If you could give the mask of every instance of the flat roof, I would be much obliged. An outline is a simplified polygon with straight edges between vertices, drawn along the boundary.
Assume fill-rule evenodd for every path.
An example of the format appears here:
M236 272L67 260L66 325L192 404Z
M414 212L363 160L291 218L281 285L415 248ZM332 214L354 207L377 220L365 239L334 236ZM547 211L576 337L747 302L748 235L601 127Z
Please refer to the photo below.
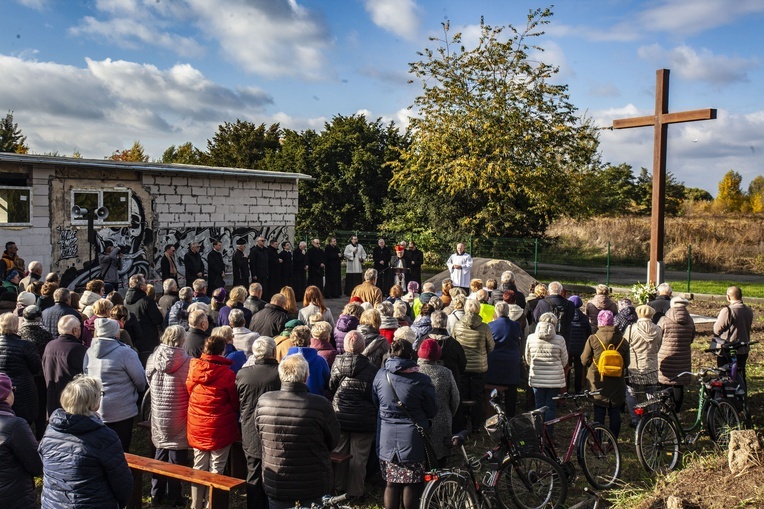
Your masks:
M86 169L99 169L110 168L149 173L163 173L168 172L199 175L228 176L238 177L297 180L312 180L311 176L300 173L277 172L260 170L222 167L157 163L149 162L143 163L116 161L105 159L90 159L54 156L6 153L0 151L0 162L8 162L28 164L42 164L75 167Z

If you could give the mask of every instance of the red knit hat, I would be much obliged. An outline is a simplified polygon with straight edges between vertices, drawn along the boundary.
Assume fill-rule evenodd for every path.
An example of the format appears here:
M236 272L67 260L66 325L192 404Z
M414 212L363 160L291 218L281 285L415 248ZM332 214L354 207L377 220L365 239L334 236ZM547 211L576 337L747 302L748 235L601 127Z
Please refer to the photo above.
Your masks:
M351 303L363 303L363 299L362 299L357 296L353 296L349 301Z
M442 355L442 350L439 344L434 339L428 338L422 342L418 351L418 357L431 361L439 361Z

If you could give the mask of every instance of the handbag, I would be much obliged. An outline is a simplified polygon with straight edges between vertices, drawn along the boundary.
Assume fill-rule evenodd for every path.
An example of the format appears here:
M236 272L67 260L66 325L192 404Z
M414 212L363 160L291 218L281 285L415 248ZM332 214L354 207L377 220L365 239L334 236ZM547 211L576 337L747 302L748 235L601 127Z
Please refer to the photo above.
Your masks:
M423 441L425 452L425 465L427 470L433 470L438 468L437 455L424 429L418 424L398 396L392 383L388 370L385 374L394 396L396 405L403 410L421 437Z

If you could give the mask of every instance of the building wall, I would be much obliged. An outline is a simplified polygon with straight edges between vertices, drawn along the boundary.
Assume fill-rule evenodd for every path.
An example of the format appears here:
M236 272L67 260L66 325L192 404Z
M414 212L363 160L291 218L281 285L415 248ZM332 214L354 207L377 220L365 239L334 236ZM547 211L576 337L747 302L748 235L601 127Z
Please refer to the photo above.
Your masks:
M31 170L33 189L33 227L2 228L4 241L13 240L19 245L19 255L27 261L38 260L49 270L62 273L62 283L73 288L99 275L98 254L108 242L116 246L123 246L123 266L120 272L123 280L136 273L148 274L150 279L158 279L161 257L166 245L175 244L179 272L184 273L182 259L191 241L201 242L204 260L211 249L211 238L223 241L223 255L229 266L238 239L244 237L251 246L259 235L281 241L293 239L298 202L296 180L290 180L179 174L150 174L112 168L92 169L38 165ZM93 249L93 266L90 265L90 245L87 238L87 226L71 225L71 189L111 189L115 187L129 188L132 192L131 223L114 227L96 227L97 248Z

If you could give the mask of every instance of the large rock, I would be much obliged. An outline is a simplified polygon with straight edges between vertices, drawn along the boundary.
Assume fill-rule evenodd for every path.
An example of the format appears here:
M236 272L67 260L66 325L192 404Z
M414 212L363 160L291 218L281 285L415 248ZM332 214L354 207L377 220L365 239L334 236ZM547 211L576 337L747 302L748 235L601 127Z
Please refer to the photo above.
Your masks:
M750 468L755 467L760 468L762 464L762 444L755 430L731 430L728 454L728 464L731 472L736 475L744 472Z
M485 284L486 279L495 278L500 285L501 274L505 271L510 270L515 274L515 283L518 289L527 295L531 284L537 282L536 278L529 274L519 266L508 260L503 260L483 258L474 258L470 277L482 279ZM445 270L427 280L427 282L432 282L436 285L436 289L440 290L442 280L450 277L449 271Z

